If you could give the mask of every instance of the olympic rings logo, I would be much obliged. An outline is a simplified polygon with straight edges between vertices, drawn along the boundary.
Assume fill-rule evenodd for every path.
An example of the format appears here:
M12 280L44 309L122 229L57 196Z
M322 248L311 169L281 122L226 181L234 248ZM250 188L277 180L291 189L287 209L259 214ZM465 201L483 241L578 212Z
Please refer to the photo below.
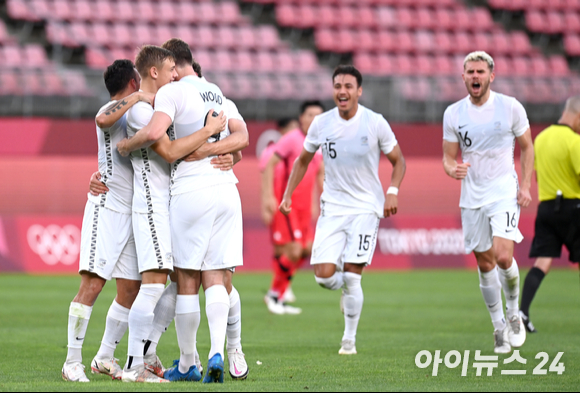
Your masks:
M27 237L28 243L32 251L39 256L47 265L52 266L61 263L65 265L72 265L77 261L80 251L81 232L75 225L67 225L63 227L56 225L49 225L46 228L40 225L33 225L28 230Z

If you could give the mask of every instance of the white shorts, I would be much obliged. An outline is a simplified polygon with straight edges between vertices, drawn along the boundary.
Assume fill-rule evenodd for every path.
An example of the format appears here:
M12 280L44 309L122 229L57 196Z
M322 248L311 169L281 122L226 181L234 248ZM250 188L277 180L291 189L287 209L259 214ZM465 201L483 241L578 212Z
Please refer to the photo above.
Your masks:
M464 237L465 251L467 255L473 252L485 252L491 249L493 245L493 238L496 237L507 239L519 243L523 240L523 236L518 228L520 216L520 207L517 203L517 199L504 199L477 209L462 209L461 214Z
M327 263L333 263L343 270L345 263L371 265L372 260L376 246L380 219L375 213L368 214L337 216L321 216L318 221L313 246L311 261L312 265Z
M141 281L141 277L139 273L137 257L133 233L131 215L119 213L88 201L86 205L82 225L79 272L88 272L93 273L106 280L114 278Z
M174 249L175 267L182 269L202 271L229 269L243 265L243 227L241 202L238 190L235 184L229 183L205 188L193 192L172 196L170 209L172 237Z
M137 251L139 270L141 273L153 270L166 270L173 271L173 262L171 236L169 218L169 213L141 213L133 212L133 226Z

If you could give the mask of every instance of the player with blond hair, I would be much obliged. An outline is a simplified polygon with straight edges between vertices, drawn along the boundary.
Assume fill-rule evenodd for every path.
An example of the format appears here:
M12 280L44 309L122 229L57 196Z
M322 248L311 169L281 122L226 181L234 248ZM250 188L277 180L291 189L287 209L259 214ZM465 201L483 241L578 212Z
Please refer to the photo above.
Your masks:
M474 52L465 57L463 79L469 95L446 109L444 116L443 164L447 175L462 182L460 203L466 254L474 252L479 268L480 287L494 326L494 352L500 354L511 353L512 347L519 348L525 343L526 335L519 312L520 275L518 266L513 256L515 242L520 243L523 237L518 228L521 207L528 207L532 200L530 192L534 162L534 153L530 127L524 107L514 98L491 91L491 85L495 78L493 58L484 52ZM514 163L514 148L516 139L521 149L522 181L519 185ZM501 293L503 288L507 304L507 323L504 314ZM462 162L457 162L460 150L462 154Z

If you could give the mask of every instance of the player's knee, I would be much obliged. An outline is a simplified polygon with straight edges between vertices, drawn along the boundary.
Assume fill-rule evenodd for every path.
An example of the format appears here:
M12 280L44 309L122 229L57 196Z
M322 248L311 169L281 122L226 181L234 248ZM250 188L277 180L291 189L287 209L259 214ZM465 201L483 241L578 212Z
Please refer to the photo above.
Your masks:
M327 278L323 278L316 276L315 277L317 283L322 287L331 290L337 290L341 288L344 284L343 277L342 279L342 274L336 273L331 277Z
M496 259L497 263L501 268L506 269L510 267L513 261L513 256L510 252L506 251L501 251L496 253Z

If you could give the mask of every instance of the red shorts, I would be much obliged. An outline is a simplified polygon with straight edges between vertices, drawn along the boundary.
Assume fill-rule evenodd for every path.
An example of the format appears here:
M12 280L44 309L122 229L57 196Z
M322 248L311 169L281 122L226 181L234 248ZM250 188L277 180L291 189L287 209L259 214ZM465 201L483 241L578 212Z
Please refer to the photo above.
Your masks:
M287 216L278 211L276 213L274 217L270 228L273 244L279 246L287 244L291 242L297 242L301 243L303 247L312 242L314 238L311 223L311 211L298 211L294 208L288 216Z

